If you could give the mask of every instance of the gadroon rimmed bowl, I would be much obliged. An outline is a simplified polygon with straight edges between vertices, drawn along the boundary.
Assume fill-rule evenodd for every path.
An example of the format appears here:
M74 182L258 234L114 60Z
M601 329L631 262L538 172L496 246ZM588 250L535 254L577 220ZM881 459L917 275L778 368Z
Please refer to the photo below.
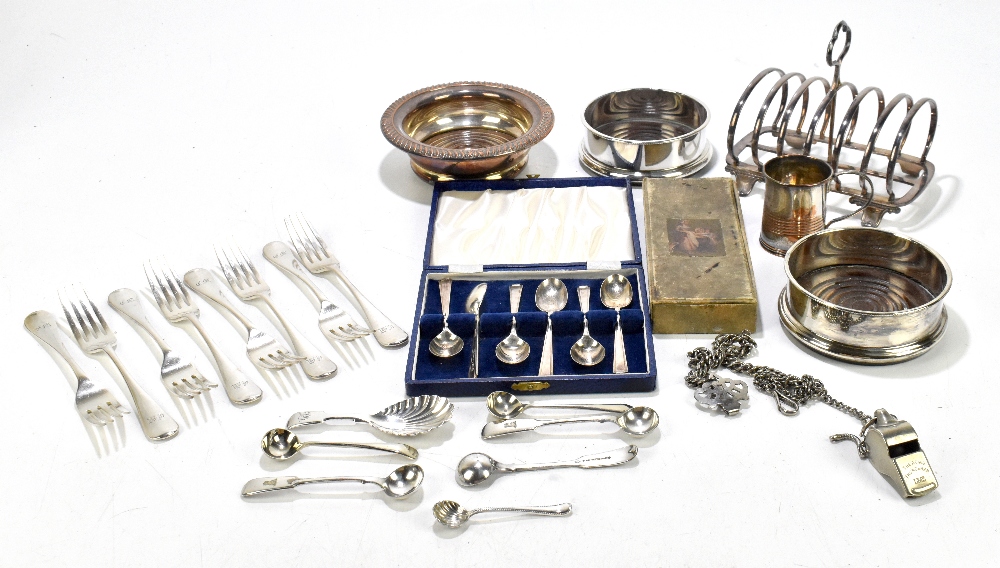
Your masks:
M554 115L550 106L534 93L509 85L487 82L457 82L428 87L405 95L388 107L381 118L381 131L388 141L411 156L411 168L422 178L430 182L460 179L497 179L515 176L527 163L529 149L550 133L554 123Z
M702 133L711 118L708 109L693 97L677 92L646 88L639 88L608 93L592 101L583 112L583 121L587 131L580 150L580 162L588 170L597 175L629 178L635 184L649 177L685 177L691 175L707 165L712 155L712 148Z
M850 227L824 230L807 236L793 244L785 256L785 270L789 283L779 296L779 313L782 325L797 340L819 353L837 359L859 364L887 364L905 361L925 353L943 336L947 323L947 313L942 301L952 286L952 273L946 262L934 251L915 240L883 230L860 227Z

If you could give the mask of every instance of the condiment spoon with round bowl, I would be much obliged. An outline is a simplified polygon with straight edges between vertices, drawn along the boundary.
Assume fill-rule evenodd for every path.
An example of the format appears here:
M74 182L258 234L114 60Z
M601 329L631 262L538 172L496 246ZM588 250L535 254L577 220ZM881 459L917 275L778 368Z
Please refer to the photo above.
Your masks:
M583 335L570 347L570 356L573 361L583 366L593 366L599 364L605 358L605 348L595 339L590 335L587 318L587 314L589 310L590 290L590 286L578 286L578 295L583 316Z
M568 516L572 511L572 505L568 503L550 506L520 507L485 507L473 509L467 509L454 501L444 500L434 504L433 511L435 519L439 522L451 528L458 528L468 521L471 516L485 512L515 512L546 516Z
M464 344L463 339L452 332L448 326L448 318L450 314L450 301L452 282L450 279L443 279L438 281L443 317L443 328L440 333L433 338L429 345L429 350L432 355L442 358L448 358L456 355L462 351Z
M523 286L520 284L514 284L510 286L510 300L512 319L511 331L507 337L498 344L495 351L497 359L503 363L512 365L520 363L527 359L530 353L530 345L523 339L518 336L516 330L516 316L519 307Z
M498 462L488 455L483 453L473 453L466 456L459 462L457 469L457 482L463 486L474 486L485 482L500 474L574 467L585 469L611 467L627 463L636 457L638 449L634 444L609 451L582 456L574 459L540 464L506 464Z
M280 428L275 428L266 433L261 442L261 448L268 457L281 461L289 459L308 446L345 447L373 450L399 454L411 459L415 459L419 456L416 449L406 444L398 444L390 443L302 441L291 431Z
M517 417L530 408L587 410L620 414L633 409L633 405L625 404L591 404L583 403L561 404L534 403L522 402L514 394L503 391L496 391L487 396L487 408L496 417L506 419Z
M395 499L401 499L407 497L416 491L422 483L424 476L424 470L417 464L408 464L399 467L384 478L376 477L348 477L302 478L291 476L259 478L248 481L244 486L241 493L243 497L250 497L280 490L291 489L304 484L338 482L353 482L378 485L386 495Z
M618 415L544 419L514 419L486 424L480 434L484 440L515 433L531 431L542 426L559 424L582 423L615 423L627 434L638 437L645 436L657 428L659 420L658 415L651 407L638 406Z

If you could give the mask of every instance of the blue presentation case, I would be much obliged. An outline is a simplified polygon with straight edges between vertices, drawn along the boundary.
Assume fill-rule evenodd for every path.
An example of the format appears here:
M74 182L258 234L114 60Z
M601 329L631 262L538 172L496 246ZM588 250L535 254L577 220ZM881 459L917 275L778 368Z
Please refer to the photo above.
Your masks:
M439 182L434 185L426 243L405 377L406 395L436 394L451 397L480 397L497 390L554 394L649 392L656 389L656 369L649 304L632 189L627 179L589 177L581 178L489 180ZM514 191L527 188L564 188L611 185L625 189L635 257L618 262L530 264L500 264L476 266L446 266L429 264L440 197L450 191ZM612 372L616 312L600 304L599 285L607 275L622 273L632 284L634 295L632 303L620 311L629 372L620 375ZM539 283L550 276L562 279L570 291L567 307L553 315L553 376L537 377L547 320L546 314L535 307L534 294ZM510 331L509 285L516 283L524 285L517 321L518 335L527 341L532 349L526 362L511 366L498 362L494 348ZM591 286L590 310L587 316L591 335L605 346L606 356L600 364L587 368L572 362L568 350L584 331L577 291L579 285ZM460 354L445 360L429 354L429 341L441 331L443 324L438 281L445 278L453 280L448 327L466 342ZM481 311L479 378L468 378L475 317L464 310L467 295L480 282L488 283Z

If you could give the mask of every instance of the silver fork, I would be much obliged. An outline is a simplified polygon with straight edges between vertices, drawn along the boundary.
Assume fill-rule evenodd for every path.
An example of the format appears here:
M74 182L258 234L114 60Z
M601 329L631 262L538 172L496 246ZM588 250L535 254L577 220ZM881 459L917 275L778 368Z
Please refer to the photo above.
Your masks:
M336 257L331 253L323 240L304 216L300 214L296 218L290 217L285 219L286 229L290 239L302 262L311 273L318 274L332 272L345 284L361 308L369 328L380 345L387 348L396 348L407 344L410 336L375 307L353 284L340 269L340 264Z
M209 337L198 318L200 311L192 302L189 293L175 273L169 269L161 269L158 274L151 263L144 267L150 288L160 310L166 319L175 324L184 321L189 321L201 335L217 364L221 381L229 399L235 405L246 405L259 401L263 394L260 388L254 383L228 358L221 351Z
M295 352L304 358L301 364L303 369L310 378L315 380L331 378L337 371L337 365L314 346L293 326L280 313L270 297L270 289L242 248L233 245L229 251L216 249L216 255L220 266L233 292L243 301L247 303L257 299L263 301L274 314L285 331Z
M207 380L195 366L172 350L145 315L138 293L130 289L122 288L111 293L108 298L108 304L121 315L143 329L154 341L162 352L161 381L166 389L177 396L190 399L219 385Z
M294 353L275 338L258 327L231 304L224 294L222 286L209 270L199 268L188 271L184 277L185 284L198 294L222 311L227 311L234 316L245 329L247 336L247 357L259 368L267 370L280 370L306 359Z
M60 303L75 338L83 351L93 355L102 352L108 356L119 370L133 400L137 416L144 434L150 440L166 440L175 437L179 430L178 424L144 391L138 385L127 371L115 351L116 337L95 305L84 290L82 299L70 300L68 308L60 293Z
M320 328L324 334L336 341L351 341L369 334L370 330L359 326L348 313L328 300L322 292L310 279L308 273L304 271L301 264L295 254L284 242L275 241L265 245L263 252L265 259L278 268L290 278L297 279L306 285L320 302L319 321Z
M25 328L36 337L48 345L67 362L77 379L77 388L75 396L75 402L79 415L90 423L100 426L107 425L130 411L120 404L116 398L105 388L99 386L86 376L70 355L61 339L55 316L47 311L37 311L28 315L24 321Z

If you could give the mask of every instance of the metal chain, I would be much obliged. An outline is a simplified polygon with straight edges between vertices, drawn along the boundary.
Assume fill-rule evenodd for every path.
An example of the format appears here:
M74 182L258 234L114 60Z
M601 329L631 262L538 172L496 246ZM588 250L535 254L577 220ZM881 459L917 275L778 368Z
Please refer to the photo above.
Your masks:
M711 349L700 347L688 353L690 371L684 379L688 387L697 388L716 379L714 371L720 367L729 369L737 373L752 377L754 386L760 392L774 396L778 402L780 410L786 414L794 414L798 407L811 400L817 400L866 423L873 418L856 408L846 405L829 395L823 383L810 375L794 376L766 366L758 366L743 362L757 346L747 330L737 334L719 334L712 343ZM792 412L787 411L780 406L791 401Z

